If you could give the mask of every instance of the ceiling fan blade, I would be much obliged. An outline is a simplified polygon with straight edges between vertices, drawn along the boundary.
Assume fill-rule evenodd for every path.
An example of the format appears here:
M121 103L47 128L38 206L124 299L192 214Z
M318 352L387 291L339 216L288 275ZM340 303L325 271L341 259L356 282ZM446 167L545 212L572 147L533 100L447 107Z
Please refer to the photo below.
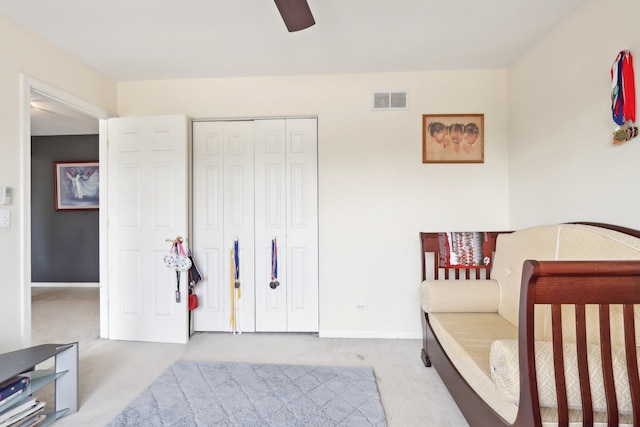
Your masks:
M274 0L285 24L289 32L293 32L305 29L315 24L315 21L308 4L306 0Z

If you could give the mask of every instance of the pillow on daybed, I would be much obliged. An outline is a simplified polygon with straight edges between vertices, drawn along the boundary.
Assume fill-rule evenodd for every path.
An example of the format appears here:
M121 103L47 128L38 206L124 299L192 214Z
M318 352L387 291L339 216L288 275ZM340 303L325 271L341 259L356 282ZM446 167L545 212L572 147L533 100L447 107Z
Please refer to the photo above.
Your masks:
M493 381L498 391L505 400L518 404L520 385L519 377L518 344L517 340L496 340L492 345L490 353L490 368ZM557 407L553 358L552 343L548 341L536 341L535 352L537 381L540 407ZM612 350L615 384L618 401L619 413L632 415L632 405L626 366L624 347L620 346L613 346ZM606 402L601 364L601 350L599 345L588 345L588 355L589 371L592 394L593 408L594 412L606 412ZM568 405L570 409L581 410L580 386L578 376L576 343L566 343L563 348L565 365L565 377L568 393ZM637 361L640 368L640 354Z

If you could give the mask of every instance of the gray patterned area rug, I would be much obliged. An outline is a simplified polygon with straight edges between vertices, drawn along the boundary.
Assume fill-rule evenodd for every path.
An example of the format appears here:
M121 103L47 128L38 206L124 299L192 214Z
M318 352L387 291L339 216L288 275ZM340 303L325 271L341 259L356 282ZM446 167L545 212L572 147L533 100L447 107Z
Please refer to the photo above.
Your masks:
M181 360L171 366L109 423L110 427L121 426L386 426L385 416L372 368L355 368L189 361Z

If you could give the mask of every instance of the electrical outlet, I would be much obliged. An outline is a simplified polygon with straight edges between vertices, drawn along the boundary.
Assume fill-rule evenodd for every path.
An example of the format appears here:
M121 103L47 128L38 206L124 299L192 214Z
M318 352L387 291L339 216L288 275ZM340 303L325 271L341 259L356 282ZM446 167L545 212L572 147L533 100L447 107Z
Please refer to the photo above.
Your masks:
M10 210L5 208L1 209L0 210L0 228L10 228L11 224L10 219Z
M367 309L367 303L361 302L359 302L355 304L355 307L356 311L366 311Z

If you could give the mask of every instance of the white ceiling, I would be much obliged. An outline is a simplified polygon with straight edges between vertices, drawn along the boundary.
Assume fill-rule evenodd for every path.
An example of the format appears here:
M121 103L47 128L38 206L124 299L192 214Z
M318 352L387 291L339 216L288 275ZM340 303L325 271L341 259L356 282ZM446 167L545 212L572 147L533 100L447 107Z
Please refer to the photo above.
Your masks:
M24 27L66 50L79 59L117 81L194 78L340 73L417 71L459 69L498 68L506 67L524 51L585 0L308 0L317 25L295 33L288 33L274 2L265 0L0 0L0 12Z

